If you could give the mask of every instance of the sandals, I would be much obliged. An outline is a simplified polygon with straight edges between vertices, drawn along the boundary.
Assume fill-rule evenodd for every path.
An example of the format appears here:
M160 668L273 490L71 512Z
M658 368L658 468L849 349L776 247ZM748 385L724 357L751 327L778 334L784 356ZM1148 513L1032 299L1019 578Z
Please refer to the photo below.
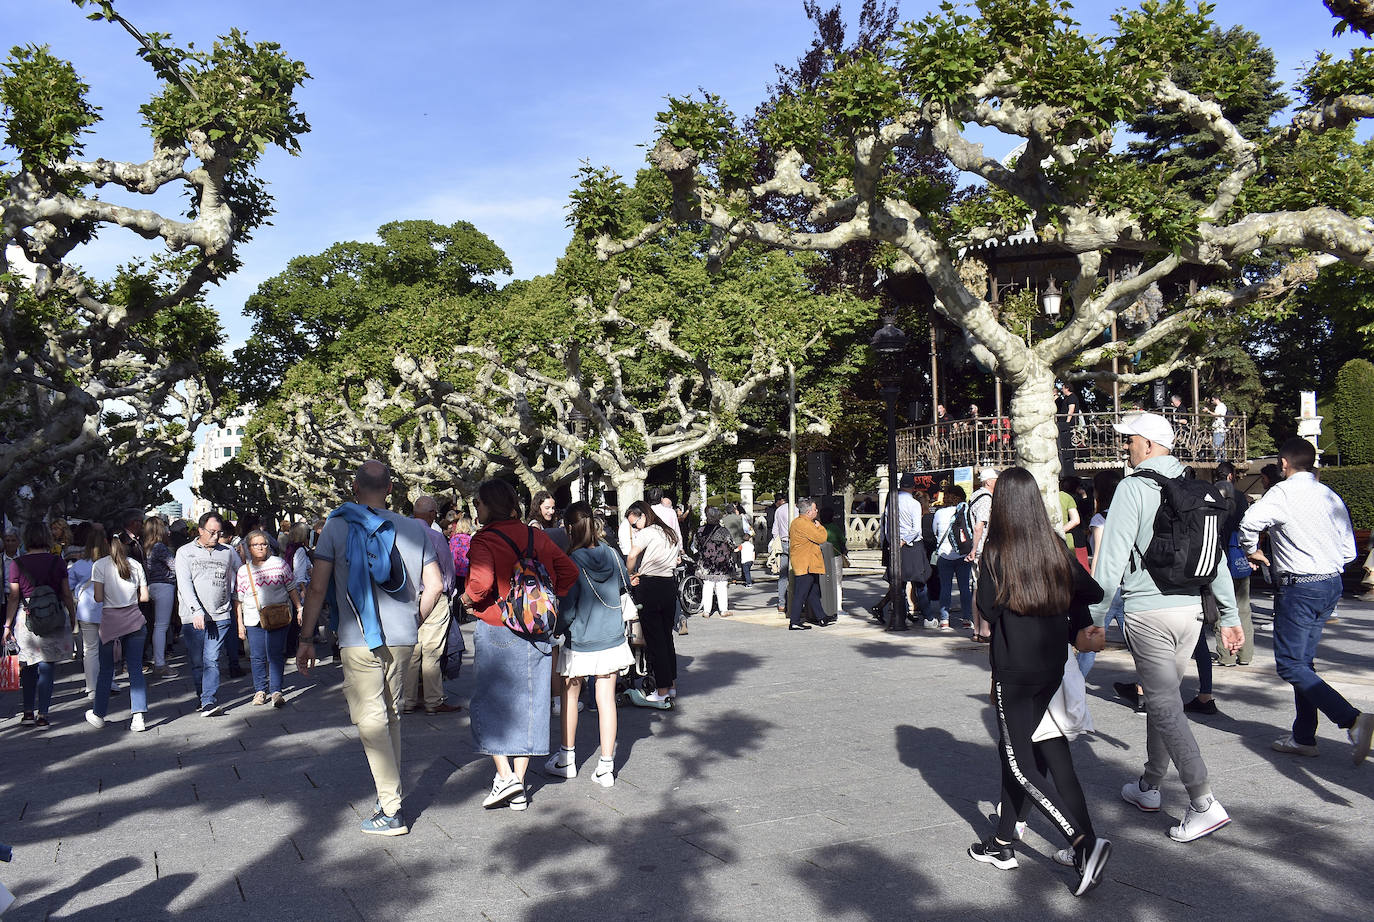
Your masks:
M971 638L974 642L986 644L991 642L991 635L983 635L974 633Z

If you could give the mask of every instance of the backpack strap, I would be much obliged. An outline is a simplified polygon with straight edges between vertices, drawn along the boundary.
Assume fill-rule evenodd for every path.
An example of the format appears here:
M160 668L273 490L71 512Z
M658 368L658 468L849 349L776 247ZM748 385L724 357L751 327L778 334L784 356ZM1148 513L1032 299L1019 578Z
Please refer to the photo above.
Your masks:
M518 562L521 557L521 552L519 546L510 538L498 529L492 527L491 532L499 537L508 544L516 556ZM533 530L531 527L529 541L531 553L533 549Z

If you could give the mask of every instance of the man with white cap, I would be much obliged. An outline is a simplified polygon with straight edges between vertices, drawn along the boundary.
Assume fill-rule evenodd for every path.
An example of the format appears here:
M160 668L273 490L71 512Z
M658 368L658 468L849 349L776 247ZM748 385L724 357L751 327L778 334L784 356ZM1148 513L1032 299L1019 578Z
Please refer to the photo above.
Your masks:
M1162 488L1149 474L1171 479L1183 476L1183 465L1171 455L1175 432L1164 416L1135 412L1113 427L1126 438L1130 465L1139 476L1127 476L1116 490L1098 549L1094 578L1104 588L1105 599L1090 607L1095 624L1103 625L1118 585L1122 590L1125 608L1125 633L1146 701L1147 757L1142 777L1123 786L1122 797L1147 813L1161 810L1160 786L1172 761L1191 798L1182 822L1168 831L1171 838L1182 843L1205 836L1230 822L1229 814L1212 795L1205 764L1183 709L1179 686L1197 642L1203 619L1201 594L1164 593L1142 561L1154 535L1154 523L1161 506ZM1229 649L1239 649L1244 639L1228 568L1218 565L1209 589L1219 605L1221 641Z

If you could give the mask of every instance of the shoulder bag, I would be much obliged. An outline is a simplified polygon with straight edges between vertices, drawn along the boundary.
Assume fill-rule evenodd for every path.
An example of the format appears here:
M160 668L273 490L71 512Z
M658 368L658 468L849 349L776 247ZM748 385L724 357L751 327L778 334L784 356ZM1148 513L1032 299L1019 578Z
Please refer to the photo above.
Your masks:
M249 574L250 587L259 616L262 629L266 631L273 631L287 627L291 621L291 612L288 603L278 603L262 606L258 597L253 567L251 560L245 561Z

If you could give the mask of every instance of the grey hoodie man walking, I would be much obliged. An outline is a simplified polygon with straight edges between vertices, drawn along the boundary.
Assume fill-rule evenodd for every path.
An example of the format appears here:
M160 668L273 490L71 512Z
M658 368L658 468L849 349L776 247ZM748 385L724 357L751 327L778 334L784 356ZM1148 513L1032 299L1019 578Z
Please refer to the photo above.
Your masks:
M200 702L200 713L208 717L224 713L216 700L220 682L219 656L231 626L232 604L237 571L241 563L233 549L218 542L224 524L219 516L212 512L200 517L198 538L178 549L175 560L180 615L186 636L188 655Z

